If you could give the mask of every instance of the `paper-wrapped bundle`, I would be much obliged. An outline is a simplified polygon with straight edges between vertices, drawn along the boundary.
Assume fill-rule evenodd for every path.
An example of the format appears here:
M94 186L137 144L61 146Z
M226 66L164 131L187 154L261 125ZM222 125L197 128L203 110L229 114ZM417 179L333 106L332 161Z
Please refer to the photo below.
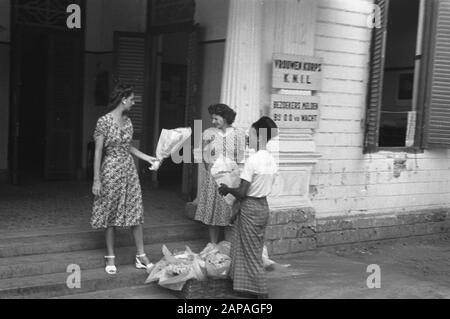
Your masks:
M237 188L240 183L240 172L237 163L230 159L221 155L220 155L214 163L211 168L211 174L219 187L221 183L224 184L231 188ZM228 205L232 206L236 199L233 195L228 194L223 198Z
M163 159L167 158L180 149L186 140L190 138L192 132L191 128L178 128L170 130L163 129L160 136L157 147L156 151L156 155L157 161L155 161L150 170L154 171L158 170L161 164Z
M230 251L231 244L229 242L223 241L218 244L214 244L210 243L201 251L199 255L205 262L207 276L211 278L222 279L228 276L231 264Z
M227 278L228 276L231 264L231 258L224 254L218 253L208 255L205 259L207 275L208 277L213 278L220 279Z
M160 286L173 290L180 291L186 282L191 279L202 280L206 280L206 275L205 262L196 254L192 252L190 248L186 246L186 250L184 252L176 254L172 254L164 244L162 250L164 256L153 268L150 272L148 277L145 283L157 281Z

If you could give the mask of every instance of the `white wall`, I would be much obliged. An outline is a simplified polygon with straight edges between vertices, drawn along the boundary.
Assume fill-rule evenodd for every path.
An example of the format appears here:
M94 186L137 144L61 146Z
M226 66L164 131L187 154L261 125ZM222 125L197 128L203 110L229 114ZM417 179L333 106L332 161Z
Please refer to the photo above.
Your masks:
M229 0L195 0L196 4L195 21L200 24L201 27L205 29L204 40L211 40L224 39L226 38L228 15Z
M200 81L200 88L201 118L203 121L203 128L211 127L210 117L207 109L209 105L220 102L220 96L222 81L223 68L225 48L225 41L220 42L204 43L200 45L201 72ZM195 21L199 24L202 31L200 41L209 41L222 40L226 39L229 0L196 0L196 6Z
M318 10L315 55L325 58L323 89L320 94L322 103L320 127L315 135L315 142L322 157L314 169L311 181L313 192L313 205L319 217L334 215L357 214L416 210L426 208L450 206L449 172L450 154L449 150L437 150L416 154L381 152L374 154L363 154L364 129L361 124L365 116L369 55L370 31L366 26L367 17L370 11L365 0L320 0ZM406 158L406 169L402 171L399 177L394 176L394 157Z
M113 31L145 32L146 28L146 0L95 0L93 1L87 1L87 7L86 18L87 22L86 45L86 50L91 51L113 51Z
M3 31L0 31L0 115L0 170L6 170L8 165L7 163L8 153L9 108L10 86L9 80L10 72L10 0L0 0L0 25Z
M83 137L83 151L82 158L83 168L86 168L86 146L92 139L93 132L97 119L109 111L107 107L97 106L95 104L94 92L95 88L95 78L98 70L108 70L112 76L114 66L113 63L114 56L113 51L114 31L137 32L145 32L146 28L146 0L97 0L95 1L87 1L86 18L87 22L86 39L85 69L84 94ZM112 89L112 81L110 81L110 89Z

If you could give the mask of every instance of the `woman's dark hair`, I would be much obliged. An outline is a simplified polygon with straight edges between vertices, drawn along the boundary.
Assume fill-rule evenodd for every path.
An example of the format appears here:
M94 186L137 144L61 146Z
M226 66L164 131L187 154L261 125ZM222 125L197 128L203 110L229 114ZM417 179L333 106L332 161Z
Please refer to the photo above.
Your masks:
M208 107L208 111L210 115L218 115L225 119L228 125L232 125L234 123L236 116L236 112L227 105L225 104L213 104Z
M270 118L266 116L262 116L259 120L252 124L252 128L256 129L256 133L259 140L259 138L261 133L266 134L267 142L278 135L278 128L275 122Z
M120 102L121 104L122 99L130 97L133 93L133 89L131 85L126 84L118 82L115 86L113 90L110 95L109 100L108 106L110 109L115 108L117 107Z

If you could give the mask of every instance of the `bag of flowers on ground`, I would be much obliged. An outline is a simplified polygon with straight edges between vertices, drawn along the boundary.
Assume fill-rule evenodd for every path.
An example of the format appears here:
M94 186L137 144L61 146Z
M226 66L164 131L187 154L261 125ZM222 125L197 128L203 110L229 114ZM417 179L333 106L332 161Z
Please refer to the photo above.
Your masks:
M172 290L180 291L189 279L206 280L205 271L205 262L196 254L191 251L189 247L186 246L186 250L181 253L172 254L164 244L162 250L164 256L152 269L145 283L157 281L159 285Z
M230 243L225 241L215 245L211 243L207 245L203 251L199 255L205 262L207 276L211 278L220 279L227 278L228 276L231 264L230 251Z

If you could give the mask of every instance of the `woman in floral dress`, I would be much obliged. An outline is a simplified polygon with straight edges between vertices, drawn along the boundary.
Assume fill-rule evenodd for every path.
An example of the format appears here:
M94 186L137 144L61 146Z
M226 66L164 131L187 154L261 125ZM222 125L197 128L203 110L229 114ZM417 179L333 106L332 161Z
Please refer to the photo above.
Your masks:
M114 274L118 271L114 263L114 247L115 227L131 227L135 240L137 251L135 263L137 268L147 269L152 266L145 254L143 240L143 226L144 219L141 189L137 172L132 155L151 164L154 162L155 158L145 154L130 145L133 135L133 126L130 118L124 115L124 111L129 111L134 104L134 94L130 85L117 84L112 93L110 99L111 112L98 119L94 134L95 143L94 180L92 191L95 196L91 221L91 226L95 229L105 229L106 235L106 246L107 250L105 271L110 274ZM106 154L102 162L102 153Z
M211 116L213 127L204 131L203 136L203 157L206 170L206 174L202 183L199 196L199 200L194 219L209 226L210 242L214 244L218 243L221 232L225 227L223 226L229 226L232 212L230 207L218 192L218 186L211 174L210 170L213 163L221 154L233 160L238 163L243 159L245 147L245 132L232 126L236 116L236 113L231 108L224 104L217 104L209 106L208 110Z

